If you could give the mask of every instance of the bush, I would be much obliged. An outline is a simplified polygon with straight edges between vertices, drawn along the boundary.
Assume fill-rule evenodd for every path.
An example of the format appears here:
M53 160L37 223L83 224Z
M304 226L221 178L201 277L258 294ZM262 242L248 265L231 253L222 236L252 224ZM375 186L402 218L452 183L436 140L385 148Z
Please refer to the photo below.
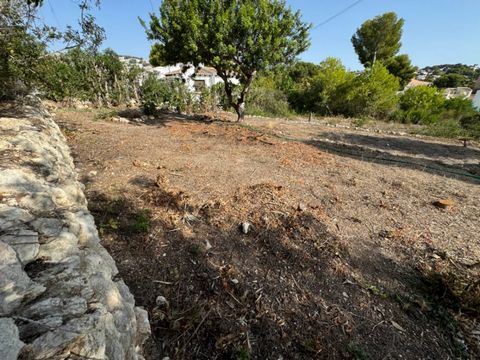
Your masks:
M49 99L59 101L75 99L89 101L99 106L110 105L116 105L127 102L133 98L137 99L140 70L137 68L124 66L116 53L108 49L101 53L94 53L78 49L73 49L63 54L46 56L39 62L38 70L41 75L37 85L43 96Z
M434 87L421 86L406 90L399 98L399 111L394 116L394 118L406 123L423 124L429 124L437 122L444 108L444 96Z
M463 129L465 130L467 135L472 137L476 139L480 139L480 113L476 113L471 115L465 116L460 120L460 124Z
M223 83L219 83L210 87L204 87L199 95L195 110L201 112L201 113L217 111L219 108L226 109L228 108L228 103L225 92Z
M344 97L344 101L341 107L343 109L344 115L357 117L359 116L380 117L384 117L395 109L398 101L397 93L399 86L399 82L397 78L389 73L388 71L381 63L377 62L371 68L367 69L350 83L346 84L339 89L339 93Z
M0 100L8 100L23 96L29 93L38 78L37 69L37 60L45 51L44 45L34 39L35 38L20 27L12 27L5 34L3 31L4 22L0 20Z
M246 110L248 114L266 116L272 116L287 117L291 115L286 95L282 91L265 87L253 87L250 93L246 105Z
M171 80L167 79L159 79L154 75L149 75L144 81L140 89L141 95L141 106L145 114L152 115L159 109L170 110L180 112L192 112L194 103L193 95L182 81L175 79Z
M466 135L465 130L461 127L459 121L452 119L440 119L434 123L430 124L418 132L422 134L435 137L454 138L458 138Z
M472 115L476 113L476 109L473 107L473 103L470 99L466 98L462 98L458 97L459 98L454 98L448 99L444 101L444 107L445 113L443 117L446 118L446 117L453 118L459 121L462 117Z
M333 58L328 58L321 62L319 67L319 71L317 75L312 81L313 83L311 89L307 95L307 98L312 98L313 108L314 112L324 115L344 114L345 95L347 94L347 90L352 85L352 81L354 78L354 74L346 70L346 69L339 59Z
M140 89L141 106L145 114L149 115L153 115L157 109L169 100L169 90L168 86L165 81L161 81L153 75L149 75L144 81L141 86Z

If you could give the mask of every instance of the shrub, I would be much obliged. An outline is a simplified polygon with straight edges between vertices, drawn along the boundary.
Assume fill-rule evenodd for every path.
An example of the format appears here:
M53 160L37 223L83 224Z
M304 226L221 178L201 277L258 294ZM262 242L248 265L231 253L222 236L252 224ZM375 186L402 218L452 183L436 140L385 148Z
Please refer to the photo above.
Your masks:
M168 90L165 83L161 81L152 74L145 79L140 88L141 106L145 114L149 115L153 115L159 106L164 103L168 94Z
M5 26L4 21L0 21L0 100L9 99L13 99L19 96L23 96L29 93L38 78L37 69L37 60L45 51L44 45L36 40L32 35L27 33L23 28L17 27L7 27L8 31L4 34Z
M476 109L473 107L473 103L470 99L466 98L462 98L458 97L459 98L453 98L445 100L444 105L445 113L443 117L446 118L446 117L453 118L457 120L461 119L462 117L472 115L476 113Z
M285 93L277 87L275 80L270 76L264 74L263 76L259 76L253 83L246 102L246 114L266 116L275 116L286 117L291 114L287 97Z
M421 87L412 88L405 91L399 98L399 107L400 111L396 114L397 119L399 119L404 122L418 124L416 123L429 124L434 123L439 120L439 115L442 113L444 104L444 97L436 88L432 87L420 86Z
M116 53L108 49L101 53L92 53L76 48L60 55L52 55L46 56L38 62L38 69L40 76L38 87L44 97L58 101L74 99L90 101L98 106L109 105L117 105L128 101L133 98L137 98L140 70L134 67L124 66Z
M480 139L480 113L477 112L477 113L466 116L465 116L460 120L460 124L463 129L466 130L467 135L472 137L476 139Z
M465 135L465 130L461 128L461 127L458 121L453 119L440 119L434 123L430 124L419 131L419 133L430 136L436 137L453 138L457 138Z
M141 96L141 106L145 114L150 115L154 114L157 109L163 109L174 110L178 112L192 111L193 105L193 96L185 84L179 80L158 79L155 75L149 75L144 81L140 88Z
M339 89L339 93L344 97L344 101L341 106L346 116L359 116L382 117L393 111L397 104L399 98L396 96L399 86L399 82L397 78L389 73L388 71L381 63L377 62L371 68L367 69L361 74Z
M253 87L249 95L246 111L249 114L267 116L274 116L287 117L291 114L286 95L282 91L275 89L264 87Z
M313 99L314 107L315 112L325 115L339 114L343 113L344 98L346 94L345 90L351 86L354 75L352 72L347 71L345 67L338 58L328 58L320 63L318 75L314 78L309 97Z

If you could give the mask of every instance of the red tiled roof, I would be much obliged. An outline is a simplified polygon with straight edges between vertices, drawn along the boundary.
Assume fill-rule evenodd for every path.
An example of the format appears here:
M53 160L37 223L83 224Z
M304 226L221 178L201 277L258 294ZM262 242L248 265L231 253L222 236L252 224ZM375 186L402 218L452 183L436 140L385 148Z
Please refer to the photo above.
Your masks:
M174 70L165 74L165 76L172 76L181 75L182 73L183 72L179 69L180 70Z
M407 86L408 87L426 86L430 86L431 84L431 82L423 81L415 79L412 79Z
M215 68L211 67L203 67L197 71L196 74L202 76L213 76L217 75L217 72Z

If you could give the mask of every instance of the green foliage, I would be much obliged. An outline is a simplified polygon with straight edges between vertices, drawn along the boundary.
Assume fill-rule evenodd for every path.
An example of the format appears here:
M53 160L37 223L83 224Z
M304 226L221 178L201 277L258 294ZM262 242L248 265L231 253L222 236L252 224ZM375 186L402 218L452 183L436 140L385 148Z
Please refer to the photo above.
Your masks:
M135 217L134 221L131 227L131 230L136 233L147 233L150 231L151 225L150 212L147 210L142 210L137 213Z
M248 100L246 110L248 114L266 116L288 117L291 114L287 97L281 90L277 89L272 79L263 77L256 79L248 96Z
M2 31L0 31L0 100L11 99L25 95L30 92L39 77L37 70L37 59L45 53L45 47L31 35L21 28L14 28L2 37Z
M434 87L420 86L406 90L400 97L399 102L399 111L395 116L403 122L418 124L417 123L427 124L436 122L439 118L439 116L443 110L444 102L444 96Z
M117 54L108 49L101 53L95 54L76 48L63 54L46 56L39 62L38 71L41 77L38 83L39 89L46 98L58 101L76 99L90 101L98 106L109 105L117 105L137 98L139 78L141 71L137 68L124 66L119 59Z
M476 112L478 113L468 115L463 117L460 121L460 124L462 128L466 131L467 135L472 137L476 139L480 139L480 113Z
M444 102L444 113L443 117L447 117L459 120L463 117L475 114L478 111L474 108L473 103L470 99L466 98L457 97L457 98L446 99Z
M470 86L470 82L468 78L464 75L459 74L455 73L451 73L449 74L445 74L434 80L433 84L437 87L440 88L452 88L466 86Z
M193 109L193 104L194 102L193 95L182 81L175 79L172 80L166 79L159 80L155 75L149 75L144 81L141 87L141 105L145 114L152 115L159 109L172 110L179 112L191 112Z
M453 138L465 137L480 138L480 114L474 109L471 100L461 98L445 99L439 90L433 87L417 87L405 91L400 97L399 104L399 108L391 117L392 120L417 124L428 125L419 131L420 133L431 136Z
M355 77L353 73L346 70L346 69L339 59L335 58L328 58L321 62L319 68L318 73L314 79L313 77L313 82L308 98L313 99L313 108L315 112L325 115L341 114L346 101L346 95L350 90L350 88Z
M401 54L403 55L398 55L386 61L386 67L388 71L399 79L400 84L400 88L403 89L415 76L417 69L418 68L412 65L410 59L407 54Z
M404 20L398 18L394 12L389 12L363 23L353 36L351 40L360 61L364 66L369 67L377 60L381 61L385 63L397 54L401 46L401 39Z
M419 109L421 108L436 112L440 111L444 101L442 94L434 87L422 86L409 89L404 92L401 97L399 103L401 109L406 111Z
M314 79L317 75L319 71L319 66L310 62L297 61L295 63L278 67L271 71L266 75L273 79L277 88L283 92L287 97L291 108L298 112L303 113L313 111L313 100L310 96L309 91L312 85Z
M421 133L421 134L435 137L452 138L457 138L462 137L467 135L464 129L460 126L459 121L452 119L445 118L447 119L440 119L435 122L430 124L417 132Z
M380 117L394 110L398 99L396 95L399 86L398 79L389 73L385 67L379 62L358 76L346 69L339 59L333 58L327 58L318 65L306 63L299 63L273 70L263 75L263 87L280 90L286 95L291 108L301 113L313 112L324 115L340 115L362 117ZM275 93L270 96L282 100L282 93ZM282 108L277 103L273 105Z
M360 116L381 117L385 116L395 109L398 99L396 94L399 87L399 83L397 78L389 73L388 71L381 63L377 62L372 67L367 69L361 74L352 80L351 84L347 84L344 90L340 90L345 92L345 102L341 105L345 115L352 116Z
M168 102L169 92L168 84L164 81L161 81L156 77L150 74L143 82L140 89L141 99L141 106L144 113L148 115L152 115L156 113L157 108Z
M172 64L179 63L191 63L196 66L200 64L214 67L224 81L225 91L230 104L234 107L240 120L243 118L245 98L257 73L268 69L276 65L293 61L297 55L308 47L308 26L301 21L299 12L294 13L282 0L257 0L235 1L213 0L163 0L160 11L160 18L151 13L150 26L147 33L149 39L159 41L160 45L155 48L155 52L161 54L164 62ZM239 80L238 96L234 96L236 85L229 80L232 76Z
M458 63L459 64L448 64L429 66L421 69L433 75L456 74L462 75L468 79L466 86L472 87L475 82L480 76L480 68L476 68L476 67ZM434 79L429 78L429 81Z
M167 65L164 60L165 59L164 48L161 44L156 43L152 45L149 56L149 61L152 66L163 66Z
M57 44L62 43L67 48L82 48L94 53L105 37L103 29L96 24L94 18L89 12L92 6L100 4L98 0L83 0L77 3L81 12L78 29L68 25L65 31L61 31L54 27L42 22L37 14L38 6L42 4L42 0L18 0L14 1L0 1L0 100L14 98L28 93L43 80L43 76L40 72L39 66L46 54L46 49L53 43Z

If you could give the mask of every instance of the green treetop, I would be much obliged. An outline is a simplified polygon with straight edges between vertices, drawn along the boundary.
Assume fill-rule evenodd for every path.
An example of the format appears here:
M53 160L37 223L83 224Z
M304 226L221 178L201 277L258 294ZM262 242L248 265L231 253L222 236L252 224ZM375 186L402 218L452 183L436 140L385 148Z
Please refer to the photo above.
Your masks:
M235 110L240 121L244 118L246 96L257 73L272 68L277 65L291 62L309 46L308 31L310 26L302 22L299 12L294 12L286 5L284 0L164 0L160 9L160 17L150 14L150 25L147 31L148 38L160 42L154 49L156 53L155 60L160 62L157 55L160 54L164 63L190 63L197 67L201 64L214 67L224 82L228 100ZM231 78L237 79L240 85L235 85Z
M404 23L404 19L398 19L397 15L393 12L389 12L363 23L353 36L351 40L360 61L364 66L369 67L377 60L385 62L389 60L397 54L401 47L402 28Z

